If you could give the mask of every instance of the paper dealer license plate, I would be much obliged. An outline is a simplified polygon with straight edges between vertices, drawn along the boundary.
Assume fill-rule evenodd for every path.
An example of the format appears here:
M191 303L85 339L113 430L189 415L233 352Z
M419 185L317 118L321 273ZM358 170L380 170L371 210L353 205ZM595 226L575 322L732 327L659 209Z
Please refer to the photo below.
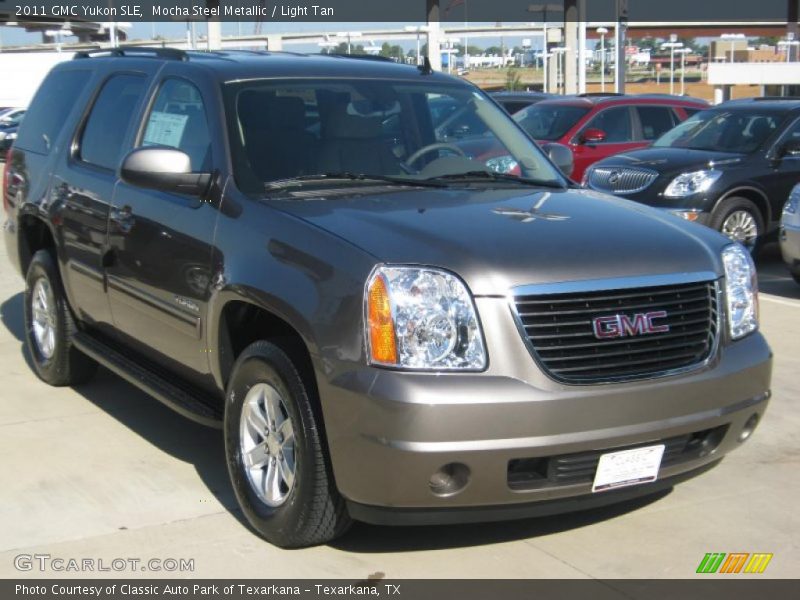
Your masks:
M600 457L593 485L592 492L598 492L651 482L656 480L665 447L664 444L604 454Z

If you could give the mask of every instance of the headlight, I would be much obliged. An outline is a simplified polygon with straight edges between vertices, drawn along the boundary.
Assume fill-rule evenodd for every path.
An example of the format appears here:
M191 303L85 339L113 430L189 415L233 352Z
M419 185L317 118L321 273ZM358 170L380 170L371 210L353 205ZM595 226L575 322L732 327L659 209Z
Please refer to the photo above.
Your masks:
M0 132L0 141L4 140L6 137L6 133L1 131Z
M756 270L749 252L739 244L735 244L726 247L722 253L725 272L725 279L727 314L729 330L732 339L739 339L756 330L758 326L758 294Z
M800 209L800 185L794 187L790 195L789 199L783 209L783 215L793 215L797 214Z
M707 191L717 180L723 172L711 169L681 174L672 180L664 192L664 196L670 198L681 198Z
M670 210L669 212L674 215L679 217L685 220L693 222L697 221L700 217L701 211L697 209L687 209L685 210Z
M488 168L493 171L499 173L510 173L519 166L518 162L510 155L506 155L488 159L485 163Z
M13 140L17 138L17 133L15 132L14 132L7 134L4 139Z
M436 268L379 266L367 281L365 319L369 359L371 364L421 370L483 370L486 366L486 354L473 300L465 285L454 275Z

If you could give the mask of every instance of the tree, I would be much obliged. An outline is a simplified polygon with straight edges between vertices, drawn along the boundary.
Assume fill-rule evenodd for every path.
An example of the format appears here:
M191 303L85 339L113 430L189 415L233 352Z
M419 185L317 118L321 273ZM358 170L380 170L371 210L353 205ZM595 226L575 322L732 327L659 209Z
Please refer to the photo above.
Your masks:
M348 54L348 43L344 41L338 44L333 50L332 53L337 54ZM350 47L350 54L367 54L362 44L357 45L351 42Z
M756 38L752 43L757 47L760 45L776 46L778 42L781 38L778 36L763 36Z
M381 47L380 56L401 60L404 56L404 52L401 46L397 45L391 45L387 42L384 42Z

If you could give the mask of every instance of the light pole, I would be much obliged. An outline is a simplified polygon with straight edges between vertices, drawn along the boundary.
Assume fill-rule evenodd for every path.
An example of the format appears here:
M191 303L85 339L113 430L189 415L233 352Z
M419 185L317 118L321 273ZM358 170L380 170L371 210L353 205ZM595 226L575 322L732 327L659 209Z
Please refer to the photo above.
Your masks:
M351 38L358 38L362 37L361 32L351 32L339 32L335 34L337 38L347 38L347 55L351 54Z
M681 83L680 92L681 96L685 95L685 58L686 54L690 53L692 49L686 48L679 48L675 52L681 55L681 77L680 79Z
M724 33L720 35L720 39L725 40L729 40L731 45L731 51L730 62L733 63L735 54L735 41L740 40L746 39L745 34L739 33Z
M794 47L800 46L800 41L794 39L793 33L787 34L787 39L781 40L777 42L778 46L783 46L786 50L786 62L791 62L791 56L792 52L791 48Z
M561 66L562 61L562 57L567 50L567 47L560 46L552 49L552 53L556 56L556 92L561 93L562 86L562 82L561 80L563 73Z
M404 26L405 31L412 32L416 32L416 64L419 65L421 64L420 56L421 52L420 38L420 34L428 30L427 26L410 26Z
M595 31L601 36L601 92L605 92L605 36L608 32L608 29L605 27L600 27Z
M674 39L673 41L662 44L661 49L670 49L670 94L673 95L674 93L674 54L677 49L683 48L683 43L674 41L676 38L674 35L670 37Z

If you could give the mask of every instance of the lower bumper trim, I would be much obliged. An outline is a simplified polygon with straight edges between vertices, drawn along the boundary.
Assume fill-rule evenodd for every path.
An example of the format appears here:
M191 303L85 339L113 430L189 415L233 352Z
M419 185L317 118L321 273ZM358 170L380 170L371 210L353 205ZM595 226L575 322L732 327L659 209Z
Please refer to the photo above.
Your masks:
M489 506L442 508L406 508L373 506L347 501L347 505L350 516L356 520L375 525L393 525L410 526L455 524L515 520L574 512L606 506L654 494L672 487L677 484L706 472L721 462L722 458L698 468L651 483L606 492L528 503Z

